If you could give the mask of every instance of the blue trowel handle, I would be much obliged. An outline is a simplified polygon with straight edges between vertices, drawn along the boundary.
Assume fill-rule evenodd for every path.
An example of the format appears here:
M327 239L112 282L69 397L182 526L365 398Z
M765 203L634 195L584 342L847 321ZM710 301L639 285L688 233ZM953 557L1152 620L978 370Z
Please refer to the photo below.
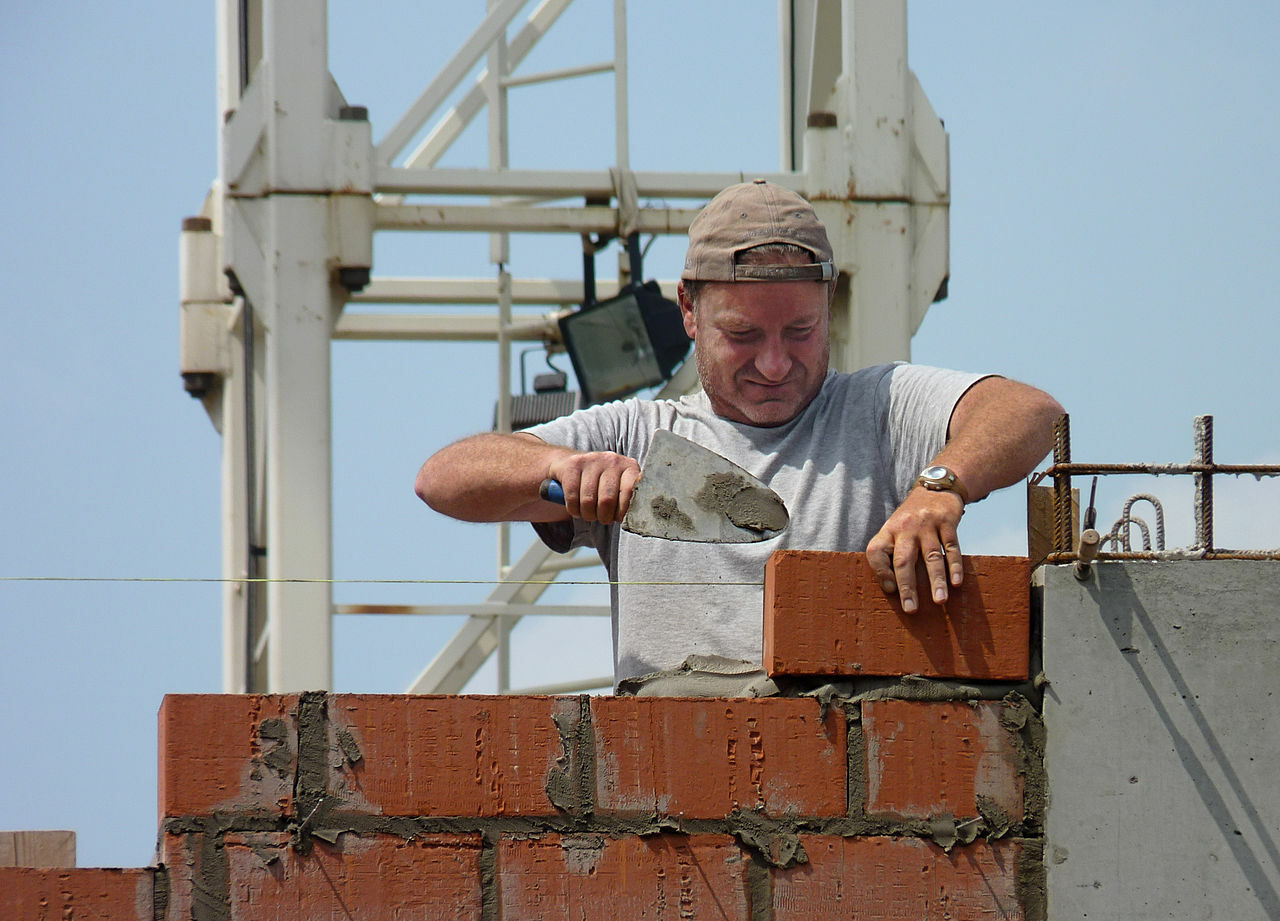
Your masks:
M542 481L539 488L539 494L542 499L562 505L565 505L565 498L562 486L557 480L548 478Z

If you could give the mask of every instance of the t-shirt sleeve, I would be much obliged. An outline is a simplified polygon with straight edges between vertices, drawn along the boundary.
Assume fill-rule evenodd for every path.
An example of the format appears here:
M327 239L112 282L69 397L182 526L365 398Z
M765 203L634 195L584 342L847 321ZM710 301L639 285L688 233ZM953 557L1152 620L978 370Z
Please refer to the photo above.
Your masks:
M625 403L618 402L589 407L551 421L532 426L522 430L550 444L560 445L582 451L612 451L623 453L623 443L627 425Z
M627 411L625 403L617 402L590 407L552 421L529 427L523 430L550 444L560 445L582 451L610 451L626 454ZM608 528L598 524L585 522L580 519L566 521L532 524L535 532L545 545L556 552L565 553L580 546L592 546L600 550L608 546Z
M897 503L903 501L914 485L919 472L940 452L947 440L947 431L953 410L963 395L977 382L992 375L956 371L903 363L895 366L887 379L889 463L893 472Z

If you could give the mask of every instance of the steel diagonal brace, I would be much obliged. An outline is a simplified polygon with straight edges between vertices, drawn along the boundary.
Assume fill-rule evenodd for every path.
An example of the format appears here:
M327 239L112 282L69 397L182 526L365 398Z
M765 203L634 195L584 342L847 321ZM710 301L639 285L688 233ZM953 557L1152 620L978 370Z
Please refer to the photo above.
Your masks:
M406 693L458 693L498 645L498 635L503 617L496 615L472 615L413 683ZM497 586L485 600L490 603L533 602L547 589L548 585L527 583L554 552L540 542L535 542L508 571L508 581ZM514 626L518 619L507 618L509 626Z
M376 155L378 163L390 164L401 152L501 33L524 4L526 0L507 0L503 4L492 10L478 28L377 146Z

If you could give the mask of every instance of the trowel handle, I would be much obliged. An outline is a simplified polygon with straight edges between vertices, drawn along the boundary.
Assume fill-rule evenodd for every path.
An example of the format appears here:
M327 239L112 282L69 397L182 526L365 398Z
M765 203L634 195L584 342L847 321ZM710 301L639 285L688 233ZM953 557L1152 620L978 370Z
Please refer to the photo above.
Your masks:
M565 497L562 486L557 480L549 478L543 480L539 488L539 495L544 500L556 503L561 505L565 505Z

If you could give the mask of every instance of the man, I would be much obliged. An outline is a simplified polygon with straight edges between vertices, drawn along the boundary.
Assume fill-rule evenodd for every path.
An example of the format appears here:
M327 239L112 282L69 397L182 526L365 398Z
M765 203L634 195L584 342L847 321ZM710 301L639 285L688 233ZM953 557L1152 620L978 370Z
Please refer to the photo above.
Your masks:
M693 340L702 392L675 401L630 400L593 407L513 435L480 434L448 446L426 461L417 478L416 493L436 511L468 521L529 520L549 547L561 551L592 544L606 563L612 585L615 682L673 668L691 655L712 655L760 663L762 638L762 582L766 559L776 549L864 550L885 591L898 593L904 612L918 608L917 565L922 560L932 597L942 602L963 577L957 527L966 504L1025 477L1048 451L1060 405L1036 388L1000 378L895 363L843 374L828 370L830 308L837 278L826 230L802 196L758 179L722 191L694 220L678 296L686 330ZM668 429L730 458L777 491L790 511L790 526L774 539L748 544L679 543L634 535L620 528L654 430ZM539 499L538 486L548 476L563 484L564 507Z

